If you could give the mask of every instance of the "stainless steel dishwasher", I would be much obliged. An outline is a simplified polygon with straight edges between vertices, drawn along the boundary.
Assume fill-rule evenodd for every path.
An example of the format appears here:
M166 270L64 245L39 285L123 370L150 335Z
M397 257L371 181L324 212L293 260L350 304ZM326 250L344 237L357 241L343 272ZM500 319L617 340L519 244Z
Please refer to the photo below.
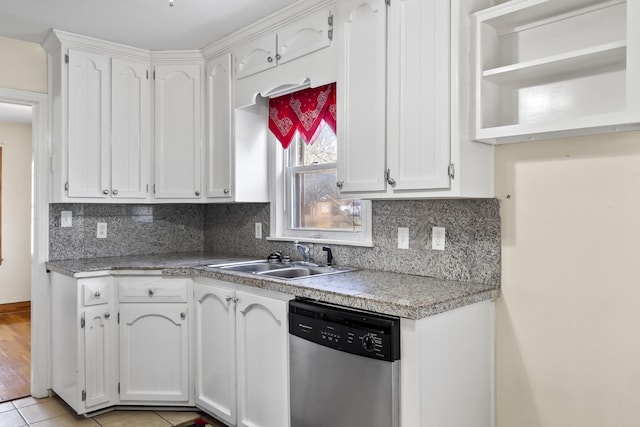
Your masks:
M295 299L289 302L290 362L290 387L291 427L399 427L400 318L357 310L315 301Z

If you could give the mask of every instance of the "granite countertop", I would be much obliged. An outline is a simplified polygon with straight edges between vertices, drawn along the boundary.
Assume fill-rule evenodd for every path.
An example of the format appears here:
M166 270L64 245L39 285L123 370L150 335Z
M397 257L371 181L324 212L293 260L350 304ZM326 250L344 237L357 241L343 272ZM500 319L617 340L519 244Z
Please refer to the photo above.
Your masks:
M180 253L176 254L166 254L53 261L47 262L47 268L51 271L70 276L100 271L108 271L124 273L128 270L160 270L164 276L185 276L210 278L298 296L320 300L349 307L363 309L410 319L420 319L473 303L497 298L500 292L499 286L495 285L447 280L428 277L371 270L357 270L344 273L288 280L237 272L225 271L205 266L209 264L217 264L257 259L202 253Z

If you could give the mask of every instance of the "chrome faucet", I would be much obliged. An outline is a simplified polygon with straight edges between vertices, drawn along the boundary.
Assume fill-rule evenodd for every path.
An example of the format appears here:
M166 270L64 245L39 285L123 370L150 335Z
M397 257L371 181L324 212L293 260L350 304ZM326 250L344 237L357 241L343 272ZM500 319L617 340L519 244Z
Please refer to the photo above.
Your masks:
M304 263L305 262L310 262L310 248L307 246L301 244L297 241L295 241L294 244L296 248L300 253L302 255Z

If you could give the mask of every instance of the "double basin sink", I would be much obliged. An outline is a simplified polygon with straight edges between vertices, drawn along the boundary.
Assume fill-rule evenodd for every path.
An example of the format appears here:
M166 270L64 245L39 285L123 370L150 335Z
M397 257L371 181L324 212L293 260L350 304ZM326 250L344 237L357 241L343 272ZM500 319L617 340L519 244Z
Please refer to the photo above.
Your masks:
M274 277L282 279L293 279L341 273L355 270L352 268L330 266L301 261L287 262L276 262L264 260L253 261L223 264L211 264L206 266L226 271L242 272L262 276Z

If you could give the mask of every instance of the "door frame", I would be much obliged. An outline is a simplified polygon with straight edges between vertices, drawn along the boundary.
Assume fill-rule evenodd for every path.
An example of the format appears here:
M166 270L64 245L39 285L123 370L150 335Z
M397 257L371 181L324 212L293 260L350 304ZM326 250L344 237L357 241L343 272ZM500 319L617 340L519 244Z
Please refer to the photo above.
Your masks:
M49 281L45 265L49 255L49 212L48 197L49 179L48 166L50 150L48 126L49 116L49 99L47 93L42 93L4 88L0 88L0 102L23 105L32 107L32 197L33 205L32 228L31 286L31 395L35 397L47 397L50 386L50 333L49 329L50 307Z

